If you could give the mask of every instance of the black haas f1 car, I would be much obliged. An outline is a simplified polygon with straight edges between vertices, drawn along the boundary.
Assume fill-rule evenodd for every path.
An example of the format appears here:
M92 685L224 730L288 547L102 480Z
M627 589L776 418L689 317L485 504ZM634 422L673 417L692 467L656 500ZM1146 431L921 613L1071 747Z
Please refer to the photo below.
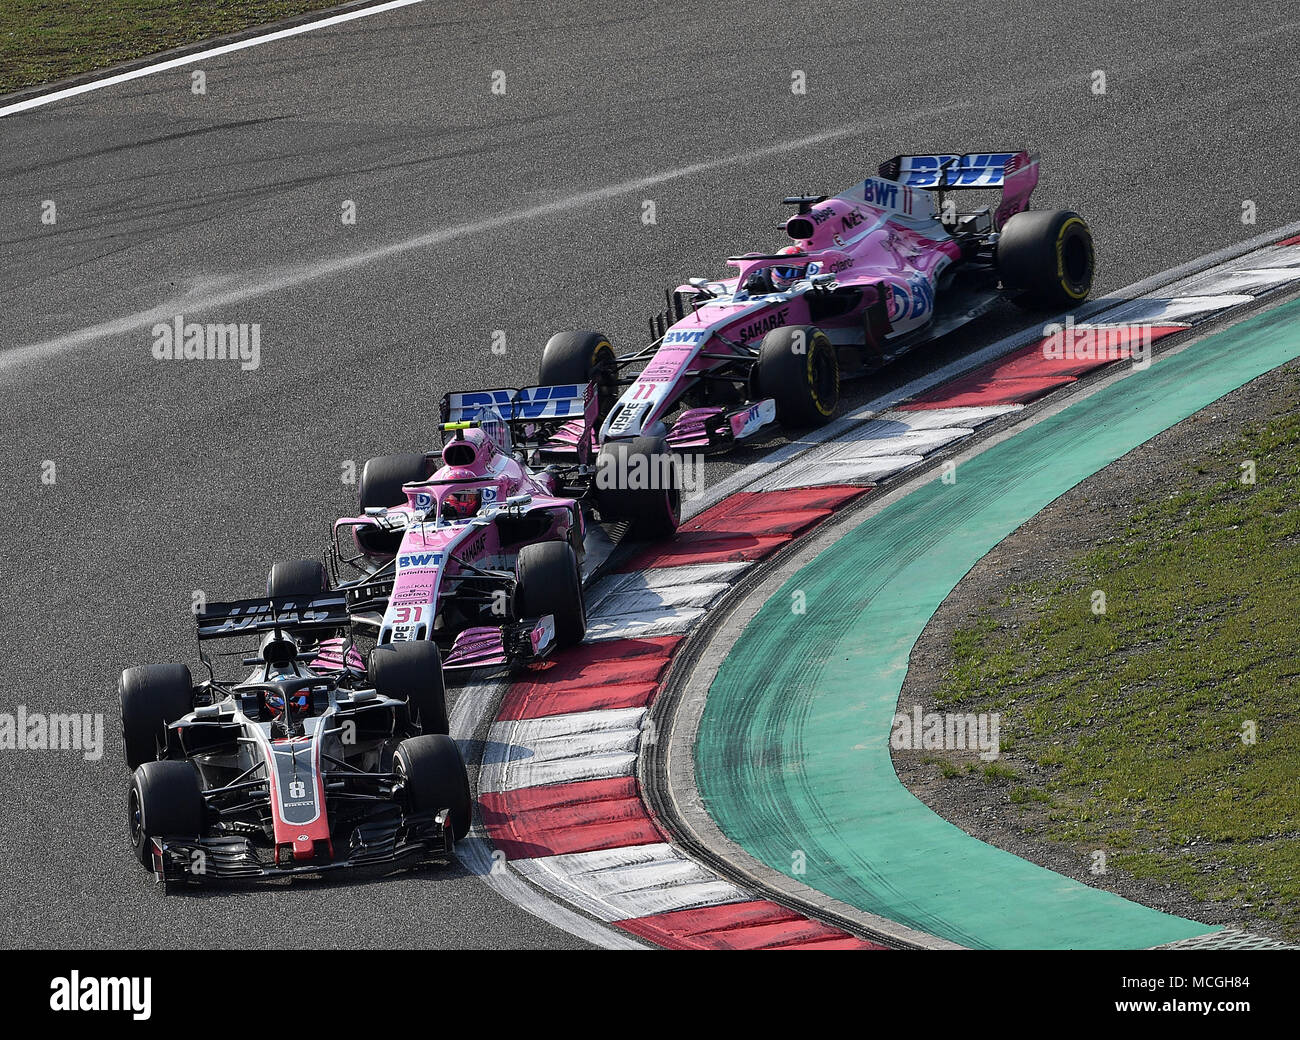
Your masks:
M678 461L663 442L648 438L594 450L595 387L585 384L450 393L442 400L442 448L437 452L391 455L367 461L358 486L361 514L336 520L328 556L335 585L346 597L358 624L373 627L378 646L416 641L440 646L446 669L508 666L533 660L583 639L587 626L581 574L590 512L598 510L603 520L626 521L639 536L670 537L676 529L681 506ZM339 533L350 529L361 555L349 555Z
M723 450L774 422L798 429L824 424L836 413L841 377L865 376L923 343L932 341L989 311L1000 297L1034 308L1065 308L1085 300L1091 289L1095 254L1090 231L1083 218L1070 211L1030 211L1027 202L1038 181L1038 157L1022 152L895 156L874 175L833 197L795 196L783 200L798 209L782 226L794 243L773 254L750 253L728 258L736 276L715 281L698 277L667 292L668 310L651 320L651 344L619 357L604 336L590 332L560 333L546 343L538 380L544 384L596 382L600 389L599 442L605 444L662 435L676 452ZM949 193L971 189L1001 189L997 205L959 213Z
M119 683L124 754L133 774L129 794L129 829L135 857L161 881L195 883L244 881L367 867L382 873L430 859L446 859L470 827L471 799L466 769L448 727L436 652L430 643L374 648L367 669L346 630L350 622L343 594L323 592L323 566L298 562L273 567L267 599L210 604L198 618L197 636L208 678L194 685L187 665L171 664L128 668ZM238 638L255 643L256 652L234 651L252 672L241 680L221 681L213 670L213 658L234 655L206 651L209 642Z

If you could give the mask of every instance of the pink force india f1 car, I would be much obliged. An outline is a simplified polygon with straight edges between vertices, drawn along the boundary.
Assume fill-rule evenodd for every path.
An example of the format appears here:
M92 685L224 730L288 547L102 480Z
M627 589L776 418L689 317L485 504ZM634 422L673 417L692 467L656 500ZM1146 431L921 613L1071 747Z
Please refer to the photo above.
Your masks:
M1024 151L895 157L882 165L879 172L834 197L795 196L783 200L798 209L782 226L794 242L777 253L728 257L737 274L717 281L696 278L667 292L668 310L651 320L652 343L631 354L618 357L605 336L588 331L554 335L544 350L539 380L543 385L597 383L600 444L664 437L674 452L724 450L773 422L796 428L824 424L836 411L841 379L868 374L921 344L936 339L987 312L1003 296L1029 307L1063 308L1084 300L1091 289L1094 261L1091 233L1083 218L1072 212L1028 210L1029 198L1038 181L1038 157ZM950 192L998 188L1001 197L992 206L959 213Z
M443 445L438 452L392 455L369 460L363 469L358 490L360 515L336 520L328 556L336 588L345 594L354 620L373 629L377 648L417 644L439 648L446 670L506 666L542 658L554 648L580 643L587 629L582 570L589 519L598 510L601 520L627 522L630 535L665 538L675 533L680 509L680 481L674 456L661 444L646 438L595 451L596 386L585 384L451 393L442 400ZM341 534L349 529L360 553L351 556Z
M327 590L325 569L319 561L294 561L271 568L267 598L206 605L196 620L201 657L208 677L195 684L186 664L162 664L126 669L119 682L123 746L132 778L128 797L130 838L137 859L162 882L205 883L248 881L370 867L382 872L431 860L446 860L470 827L471 799L467 773L455 742L450 737L436 648L430 644L374 648L366 665L355 647L345 595ZM247 671L243 678L219 677L221 659L233 656ZM235 640L237 649L222 654L211 647Z

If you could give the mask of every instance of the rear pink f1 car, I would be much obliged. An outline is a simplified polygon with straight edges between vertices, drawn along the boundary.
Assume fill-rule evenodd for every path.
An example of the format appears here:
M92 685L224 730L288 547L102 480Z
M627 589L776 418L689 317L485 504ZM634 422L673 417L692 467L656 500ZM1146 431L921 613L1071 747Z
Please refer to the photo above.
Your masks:
M1062 308L1085 300L1091 288L1094 258L1090 231L1082 218L1070 211L1030 211L1027 204L1038 179L1038 157L1022 152L899 156L882 165L879 172L834 197L793 196L784 200L798 209L783 225L793 243L777 253L729 257L735 276L718 280L694 279L668 292L668 310L651 321L653 341L644 349L619 357L602 334L586 332L558 334L545 345L540 374L541 384L596 382L599 389L599 443L606 445L646 436L663 437L676 452L724 449L775 421L794 428L824 424L836 411L841 378L868 374L920 344L932 341L985 313L1003 296L1033 307ZM948 194L971 189L1000 190L996 205L960 214Z

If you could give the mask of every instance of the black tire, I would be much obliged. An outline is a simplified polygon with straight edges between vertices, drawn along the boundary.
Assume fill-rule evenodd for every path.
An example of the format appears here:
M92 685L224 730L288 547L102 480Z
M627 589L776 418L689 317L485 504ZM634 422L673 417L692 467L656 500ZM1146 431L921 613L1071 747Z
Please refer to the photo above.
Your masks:
M615 351L605 334L593 331L574 331L554 334L545 344L539 368L539 386L576 384L583 387L594 378L597 382L598 402L598 426L602 423L618 398L618 371Z
M578 560L573 548L568 542L554 541L525 546L519 553L516 560L515 613L521 617L533 618L548 614L554 615L557 645L563 648L581 643L586 634L586 616Z
M118 680L123 744L127 767L132 770L156 758L158 748L165 740L167 726L190 712L193 707L192 681L188 667L182 664L156 664L125 669Z
M379 694L408 702L414 720L423 734L448 734L449 724L441 659L437 645L426 640L376 646L370 653L368 675Z
M680 460L671 451L663 437L641 436L628 441L611 441L602 446L596 462L596 505L604 521L626 521L630 523L629 533L632 537L656 539L673 537L680 520L681 496Z
M459 842L469 833L472 816L472 802L467 772L455 741L445 735L424 735L401 741L395 755L394 770L403 777L408 802L413 812L425 812L449 809L453 836Z
M368 508L399 506L407 502L402 487L405 483L425 480L431 472L429 461L423 454L404 453L370 459L363 468L358 488L359 511L363 513ZM358 545L365 552L382 555L396 554L402 539L402 532L382 532L372 528L356 528L353 533Z
M151 867L151 839L155 837L198 838L203 835L205 826L205 807L196 771L188 762L174 760L146 761L135 770L128 795L128 827L133 850L138 861L147 868Z
M1003 225L996 246L997 269L1004 287L1014 294L1013 299L1022 306L1037 308L1060 308L1083 302L1091 291L1095 260L1093 241L1089 227L1082 217L1071 211L1028 211L1015 214Z
M760 394L775 401L777 420L785 427L798 429L825 425L834 415L839 403L840 375L836 351L824 332L814 326L786 326L769 331L761 342L756 374L757 389Z
M325 566L319 560L295 560L279 562L272 565L267 578L267 597L277 601L315 596L330 589Z

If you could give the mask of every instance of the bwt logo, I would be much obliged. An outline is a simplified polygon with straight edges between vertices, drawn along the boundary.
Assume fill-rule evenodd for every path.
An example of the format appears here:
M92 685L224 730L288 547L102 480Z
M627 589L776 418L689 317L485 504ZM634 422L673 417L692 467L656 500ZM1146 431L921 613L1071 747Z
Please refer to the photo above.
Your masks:
M866 180L863 185L864 200L868 203L883 207L897 208L898 185L872 178Z
M440 553L424 553L398 556L398 570L410 568L425 568L439 565L442 557Z
M509 390L471 392L460 395L459 408L468 414L476 409L496 406L503 409L503 414L513 414L514 418L536 419L565 417L579 414L583 403L583 392L586 388L575 384L525 389L516 394Z
M992 186L1001 183L1006 163L1018 153L983 153L964 156L943 155L910 157L906 166L906 183L914 187L939 186L943 164L952 163L947 167L945 183L952 187Z
M694 344L699 342L705 337L706 333L702 331L693 331L671 330L664 336L664 345L681 344Z

